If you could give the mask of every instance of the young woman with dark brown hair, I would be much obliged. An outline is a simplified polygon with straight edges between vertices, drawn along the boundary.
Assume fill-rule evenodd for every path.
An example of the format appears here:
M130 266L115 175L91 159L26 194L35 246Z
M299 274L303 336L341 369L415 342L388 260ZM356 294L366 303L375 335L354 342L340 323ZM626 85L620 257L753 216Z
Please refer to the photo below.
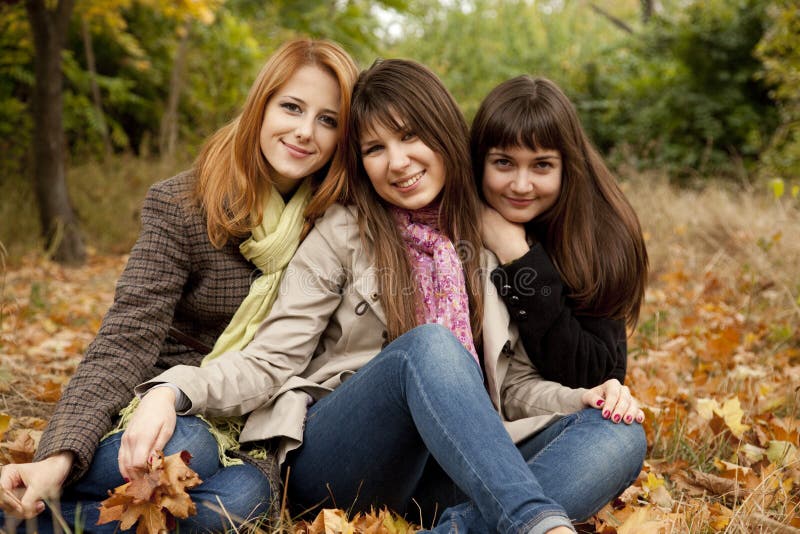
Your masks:
M230 516L243 520L268 508L275 483L267 476L275 462L269 459L222 466L215 441L206 424L197 418L158 413L153 422L172 416L172 431L155 436L145 447L120 455L122 433L109 435L122 408L131 401L135 385L178 363L197 366L223 352L246 344L272 305L284 269L307 228L343 192L345 132L352 88L358 73L355 63L339 45L326 41L299 39L284 44L265 63L252 87L240 115L208 140L193 169L152 186L141 210L142 230L117 286L114 303L62 397L42 437L33 463L3 465L0 484L5 491L22 491L21 503L0 499L0 507L5 513L37 519L40 534L54 531L53 519L42 500L59 501L62 517L72 526L80 507L84 532L114 532L118 523L96 526L98 502L106 497L108 490L139 476L152 449L165 449L166 454L186 449L194 455L191 465L205 482L189 492L197 504L198 514L178 523L182 532L224 530L232 526L218 510L220 502Z
M529 361L501 301L482 274L482 261L497 262L483 254L477 223L479 201L470 174L467 127L459 109L439 79L423 65L407 60L381 60L361 74L353 92L348 159L348 204L335 204L318 220L287 268L277 302L250 344L203 367L177 366L136 388L144 397L129 426L145 443L165 429L152 420L159 413L202 413L213 416L249 414L240 438L243 444L272 440L288 481L289 502L298 512L325 503L356 511L383 505L415 515L414 497L448 506L435 532L572 533L571 518L584 518L621 491L639 474L646 444L639 424L614 424L602 418L597 408L608 402L615 415L629 422L642 415L636 402L612 381L590 389L574 389L541 379ZM123 441L123 449L139 449L139 439ZM570 421L569 439L562 439L562 420ZM161 386L164 382L178 388L178 394Z
M485 246L494 252L501 264L491 276L518 327L529 358L545 378L573 387L591 387L611 378L624 382L627 361L626 324L632 328L637 321L647 278L648 258L638 218L614 178L584 132L573 105L557 85L547 79L520 76L499 84L482 102L471 127L471 148L474 176L486 206L483 211L482 230Z

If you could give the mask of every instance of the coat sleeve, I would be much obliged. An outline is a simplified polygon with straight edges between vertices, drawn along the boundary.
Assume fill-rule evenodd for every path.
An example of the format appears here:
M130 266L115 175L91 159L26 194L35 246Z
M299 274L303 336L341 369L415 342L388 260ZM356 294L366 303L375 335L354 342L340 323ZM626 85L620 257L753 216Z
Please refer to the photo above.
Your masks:
M76 460L67 482L75 480L85 474L103 435L111 429L118 412L132 399L134 386L155 374L155 364L165 339L190 269L184 206L162 182L150 189L143 205L141 215L142 229L124 270L117 284L113 304L105 316L100 329L65 390L41 439L35 459L39 460L63 451L73 451Z
M503 412L506 419L511 421L528 417L558 413L562 414L571 413L585 408L581 398L586 389L580 388L571 388L555 382L543 379L537 370L532 364L522 348L518 346L511 352L509 366L501 386L501 400Z
M623 321L599 317L582 316L573 312L565 295L565 287L558 273L541 244L537 242L527 254L511 263L497 268L492 272L491 277L519 330L522 341L531 361L544 378L572 387L593 387L611 378L616 378L623 383L626 374L627 352L625 325Z
M323 235L319 228L327 223L323 220L319 221L300 246L287 268L281 283L279 295L269 315L260 326L253 339L244 349L223 354L206 367L176 366L136 388L137 394L142 394L155 384L167 382L178 386L191 402L191 407L184 413L191 414L201 413L210 416L229 416L246 414L263 405L290 378L301 373L311 361L321 337L342 299L342 291L347 275L340 256L344 248L341 243L331 243L331 237L347 233L333 229Z

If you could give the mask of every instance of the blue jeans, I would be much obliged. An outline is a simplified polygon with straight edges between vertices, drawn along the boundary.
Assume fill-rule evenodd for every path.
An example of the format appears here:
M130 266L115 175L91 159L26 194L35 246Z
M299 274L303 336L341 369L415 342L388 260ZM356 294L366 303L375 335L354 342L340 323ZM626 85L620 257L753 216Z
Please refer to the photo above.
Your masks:
M178 417L174 434L164 449L165 456L187 449L192 455L189 466L196 471L203 482L198 486L188 491L196 505L197 515L178 521L180 532L226 531L231 525L219 507L218 496L226 512L234 519L251 520L267 511L270 500L270 488L268 479L254 466L247 464L223 468L219 461L217 444L204 422L196 416ZM99 502L108 497L108 490L125 483L118 469L118 453L122 433L117 433L101 441L92 463L85 476L64 490L60 502L60 513L69 525L82 524L84 533L114 533L120 524L116 521L97 526ZM53 532L53 518L48 508L36 518L38 533L43 534ZM25 523L19 526L18 532L25 533ZM0 527L4 515L0 511Z
M519 445L519 450L545 493L562 506L571 520L578 521L586 520L635 481L641 469L646 452L646 439L641 424L615 424L602 418L600 409L587 408L562 418ZM446 508L433 533L482 533L492 531L471 501ZM447 480L434 482L433 488L444 488L438 494L457 495L458 489L447 488ZM552 526L541 525L542 533ZM430 495L432 490L428 489L423 495Z
M570 526L570 511L556 499L552 488L543 486L533 465L568 459L567 465L551 466L562 474L554 484L565 489L563 493L576 489L563 473L569 473L573 464L583 465L591 482L570 496L575 502L609 500L625 486L601 494L592 486L598 473L609 470L604 457L598 462L593 452L599 447L595 440L579 437L561 442L566 431L549 433L553 447L538 444L530 466L510 438L486 392L478 365L449 330L437 325L419 326L397 339L334 391L313 405L307 414L303 445L288 455L290 503L302 510L334 498L334 505L344 509L364 510L373 505L386 505L398 511L414 510L410 500L428 489L430 467L437 464L470 501L444 513L437 531L447 532L458 515L459 532L539 533L559 525ZM640 437L640 458L626 462L637 468L617 466L627 484L636 476L644 455L644 436L639 427L628 434Z

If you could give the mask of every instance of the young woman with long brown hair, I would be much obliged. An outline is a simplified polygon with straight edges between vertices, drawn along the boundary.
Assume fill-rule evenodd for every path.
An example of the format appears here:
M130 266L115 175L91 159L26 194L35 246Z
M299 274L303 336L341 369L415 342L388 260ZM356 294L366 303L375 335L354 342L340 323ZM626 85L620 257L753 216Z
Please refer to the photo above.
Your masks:
M221 466L217 443L204 422L194 417L172 419L173 431L156 436L144 447L120 455L122 433L105 436L114 426L118 412L131 400L135 385L178 363L197 366L221 353L245 345L272 305L283 271L306 230L344 190L344 151L351 93L358 72L355 63L339 45L326 41L300 39L283 44L262 67L238 117L209 138L192 170L152 186L141 210L142 231L119 281L113 305L66 390L42 438L33 463L3 466L0 482L4 491L23 491L20 503L2 500L4 512L30 518L45 510L43 499L57 499L61 491L61 513L71 526L80 506L84 532L114 532L116 523L96 527L97 502L107 497L107 491L140 474L152 449L164 449L167 454L185 449L194 455L191 464L204 483L189 492L197 503L198 514L178 523L184 532L222 530L230 526L216 508L221 503L231 517L245 518L264 511L270 502L270 469L275 462L250 460L241 465ZM51 513L39 514L38 533L53 531ZM155 414L157 422L167 415ZM215 509L202 505L209 500Z
M407 60L381 60L361 74L353 92L348 171L348 203L333 205L315 225L288 266L277 302L250 344L203 367L175 366L136 389L145 396L130 425L140 436L157 435L165 430L151 418L161 412L198 413L215 416L250 414L240 436L243 443L272 440L288 481L289 502L298 512L333 498L330 504L360 511L379 504L414 514L413 497L450 506L435 531L527 533L572 532L570 518L596 510L637 477L644 454L644 434L639 424L614 424L601 418L596 408L605 404L627 422L641 415L636 402L612 381L589 390L575 389L542 380L528 360L501 301L481 274L483 260L477 217L479 202L470 172L467 127L459 109L439 79L423 65ZM567 441L560 440L563 418L580 430ZM123 447L138 448L137 440L123 440ZM167 383L178 388L178 393L156 386Z
M647 279L648 259L639 220L615 179L587 137L572 103L559 87L548 79L520 76L499 84L484 100L475 117L471 128L471 150L475 180L484 202L482 232L485 245L496 254L502 265L491 276L518 327L530 360L544 377L573 387L591 387L611 378L624 382L627 360L626 325L633 327L637 321Z

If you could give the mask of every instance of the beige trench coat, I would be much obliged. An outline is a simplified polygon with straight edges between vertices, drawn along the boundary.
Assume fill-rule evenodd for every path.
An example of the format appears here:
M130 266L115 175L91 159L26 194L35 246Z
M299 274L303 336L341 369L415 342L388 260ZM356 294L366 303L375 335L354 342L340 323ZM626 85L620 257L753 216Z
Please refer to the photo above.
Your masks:
M386 323L379 297L377 272L362 247L354 208L334 204L317 223L299 248L287 268L277 301L252 341L244 350L224 354L205 367L176 366L136 388L140 394L156 384L167 382L177 385L191 401L191 408L181 414L205 414L211 416L249 415L240 437L241 442L278 438L278 459L283 463L287 452L301 445L309 395L316 401L330 392L380 352ZM503 303L490 281L484 276L484 360L489 394L513 440L517 442L532 435L563 415L582 409L582 389L573 389L542 379L531 365ZM497 264L497 258L485 251L484 265L487 276Z

